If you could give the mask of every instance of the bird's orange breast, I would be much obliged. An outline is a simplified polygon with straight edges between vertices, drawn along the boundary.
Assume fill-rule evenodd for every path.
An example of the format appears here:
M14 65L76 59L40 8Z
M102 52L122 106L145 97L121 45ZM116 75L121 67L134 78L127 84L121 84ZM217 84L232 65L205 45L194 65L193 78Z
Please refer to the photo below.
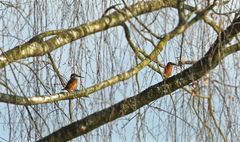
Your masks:
M77 79L71 79L68 84L67 83L66 89L68 92L72 92L76 89L77 85Z
M168 64L164 69L164 74L166 77L170 77L172 74L172 65Z

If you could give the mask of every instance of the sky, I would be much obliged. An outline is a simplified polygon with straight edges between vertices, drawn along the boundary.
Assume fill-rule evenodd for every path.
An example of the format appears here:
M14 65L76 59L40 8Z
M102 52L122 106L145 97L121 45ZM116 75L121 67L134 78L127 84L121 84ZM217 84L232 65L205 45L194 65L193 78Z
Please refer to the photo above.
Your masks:
M180 141L192 141L201 140L201 134L206 133L204 128L198 123L192 123L198 121L195 115L194 106L204 113L206 110L197 107L197 101L206 107L206 101L202 101L198 99L194 99L188 94L181 89L172 93L172 96L167 96L153 102L149 105L142 108L140 110L101 127L84 136L76 139L83 141L137 141L140 139L142 141L173 141L175 137ZM83 1L82 5L78 5L72 1L51 1L37 3L26 1L22 1L17 4L13 1L15 7L7 7L1 3L0 6L1 18L0 23L1 31L0 46L3 51L6 51L29 40L30 38L39 33L50 30L75 27L87 22L98 19L107 7L120 1L103 2L103 6L99 1L95 0L89 2L89 6L85 6L88 1ZM128 45L121 27L116 27L103 32L88 36L74 42L56 50L51 53L58 67L66 82L71 73L75 72L84 76L81 87L85 88L93 85L125 71L136 65L134 54ZM47 90L53 93L61 91L62 87L50 66L45 63L49 61L46 56L38 58L31 58L22 60L18 63L14 63L6 67L8 84L20 95L24 95L19 88L22 88L27 96L44 95L48 95ZM73 100L75 114L73 119L78 120L92 113L107 107L133 95L162 80L159 74L155 73L150 68L146 68L138 73L138 80L140 85L140 89L137 88L136 79L132 78L92 94L89 98L79 99ZM170 40L165 49L158 58L161 63L165 64L170 61L176 63L179 56L181 38L184 39L183 46L184 51L183 54L185 59L196 60L200 58L208 49L210 44L215 40L216 36L211 29L202 22L200 22L188 29L184 37L182 35ZM16 136L12 141L22 141L27 138L25 133L21 133L21 129L26 132L25 124L30 124L29 116L23 106L8 105L0 102L0 140L4 141L9 139L9 129L8 123L10 120L12 132L10 136ZM177 10L170 9L165 9L160 12L155 12L141 17L147 25L159 35L163 35L177 25ZM68 101L60 101L59 105L63 112L54 104L32 106L43 116L46 121L51 132L70 123L63 113L64 111L68 116ZM240 85L238 68L235 61L239 59L239 55L235 54L226 58L221 66L210 72L210 76L215 79L220 81L238 86ZM238 96L239 87L235 93L233 88L228 86L224 88L221 84L214 84L210 86L203 86L201 95L209 95L209 93L218 91L209 89L212 86L222 87L219 92L224 91L215 96L214 105L218 118L225 120L230 119L236 125L232 127L232 131L238 132L238 115L232 115L232 119L226 117L226 111L221 113L223 101L218 95L221 95L226 98L233 95ZM150 53L154 47L140 38L136 31L131 32L132 37L139 47ZM232 114L239 113L239 103L236 101L232 102L228 100L224 105L231 108ZM46 86L46 89L38 82L27 66L23 64L28 64L35 69L43 82ZM43 125L43 133L48 134L47 127L33 110L30 108L35 120L39 120L39 125ZM32 130L31 140L34 140L34 132L32 124L28 129ZM175 66L174 74L179 73L182 69ZM151 25L152 19L157 16L155 23ZM158 43L158 40L153 38L154 44ZM5 92L4 88L0 86L0 91ZM40 60L41 64L33 63ZM0 77L2 82L5 78ZM1 76L5 73L1 71ZM174 113L178 116L174 118ZM209 116L205 120L210 120ZM172 136L176 132L176 137ZM15 83L19 80L19 84ZM140 27L137 23L136 26Z

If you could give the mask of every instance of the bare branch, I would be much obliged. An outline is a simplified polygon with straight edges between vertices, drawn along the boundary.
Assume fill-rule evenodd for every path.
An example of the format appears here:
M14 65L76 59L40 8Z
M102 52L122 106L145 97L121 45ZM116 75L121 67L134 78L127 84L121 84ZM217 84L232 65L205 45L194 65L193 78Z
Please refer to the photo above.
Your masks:
M86 36L90 35L97 32L105 30L109 28L117 26L129 19L133 17L137 16L163 8L168 7L173 7L176 5L175 1L170 1L166 2L162 1L149 1L147 2L139 2L127 8L121 9L122 13L117 12L113 12L113 13L101 18L98 20L94 21L81 25L78 27L62 31L52 31L40 34L40 38L38 35L34 38L28 42L18 46L8 51L1 54L0 57L0 68L4 67L8 64L15 61L29 57L41 56L51 52L52 51L57 49L62 46ZM48 39L44 41L42 38L46 38L50 35L54 35L57 34L57 35ZM131 13L127 10L131 9Z

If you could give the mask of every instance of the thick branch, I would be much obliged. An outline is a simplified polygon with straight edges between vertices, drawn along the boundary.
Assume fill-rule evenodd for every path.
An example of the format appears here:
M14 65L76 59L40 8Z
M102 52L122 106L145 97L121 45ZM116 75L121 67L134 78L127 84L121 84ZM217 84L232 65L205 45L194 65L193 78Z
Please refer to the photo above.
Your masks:
M0 68L4 67L8 64L15 61L29 57L33 57L40 56L44 55L58 48L71 42L76 40L94 33L108 29L119 25L129 19L133 17L148 13L163 8L168 7L172 7L176 6L176 2L174 0L165 2L167 1L161 0L157 1L153 0L154 1L143 2L139 2L127 8L124 8L120 10L122 13L117 12L113 12L113 13L103 17L101 19L81 25L78 27L67 30L60 31L46 32L46 36L54 36L46 41L40 38L45 37L44 32L35 38L33 38L28 42L24 44L18 46L0 55Z

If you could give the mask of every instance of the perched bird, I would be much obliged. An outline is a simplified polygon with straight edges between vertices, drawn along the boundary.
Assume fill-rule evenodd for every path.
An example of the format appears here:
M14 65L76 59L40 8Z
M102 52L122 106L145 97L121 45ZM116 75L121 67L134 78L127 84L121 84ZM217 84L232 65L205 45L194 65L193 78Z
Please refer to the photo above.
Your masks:
M77 87L78 80L77 77L83 78L83 77L74 73L72 75L71 73L70 79L67 84L62 90L66 90L70 93L74 91Z
M168 62L164 69L164 75L167 79L168 78L172 75L172 71L173 65L177 65L175 63L169 62Z

